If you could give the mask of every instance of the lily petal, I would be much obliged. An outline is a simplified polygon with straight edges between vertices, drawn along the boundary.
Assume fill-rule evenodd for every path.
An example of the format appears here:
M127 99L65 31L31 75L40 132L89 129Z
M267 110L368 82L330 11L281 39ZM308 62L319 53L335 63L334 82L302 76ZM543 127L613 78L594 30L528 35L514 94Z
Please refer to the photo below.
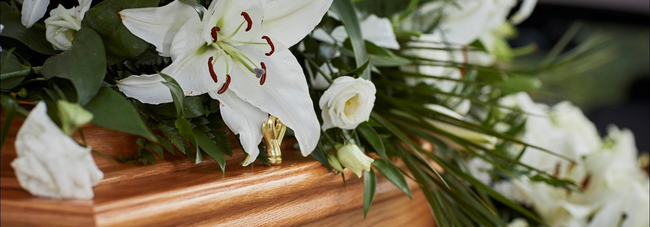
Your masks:
M436 30L436 34L441 32L445 41L463 45L467 45L476 40L483 31L488 21L489 15L493 7L493 1L457 1L458 5L452 4L445 5L444 12L447 15L439 25L440 30Z
M262 54L268 51L266 46L254 45L244 45L239 50L257 63L265 62L267 76L264 85L260 85L260 79L241 66L234 68L232 82L229 87L237 96L263 111L275 116L295 132L302 153L305 157L314 150L320 137L319 125L309 93L305 76L297 60L285 46L278 42L275 46L275 53L270 56Z
M259 153L258 145L261 143L262 137L261 127L263 122L268 118L268 114L256 107L238 97L234 92L229 90L219 95L217 92L209 92L211 97L220 101L220 112L225 124L236 134L240 135L239 139L245 152L249 154L250 156L244 166L246 166L255 161Z
M316 25L321 21L322 17L330 7L332 0L267 0L266 9L264 13L263 33L275 38L285 46L290 47L297 43L313 30Z
M138 37L154 45L159 53L163 56L171 56L170 50L172 41L178 31L185 22L190 18L194 18L198 19L198 15L192 7L179 1L175 1L162 7L154 7L131 9L126 9L119 12L122 19L122 23L126 26L129 31Z
M160 75L156 74L146 75L131 76L117 82L117 85L120 91L121 91L128 97L134 98L144 103L155 104L168 103L173 101L169 88L161 83L165 81Z
M32 27L34 23L41 19L45 14L48 6L50 2L49 0L24 0L21 11L21 20L22 24L28 28Z
M218 0L211 3L204 17L203 30L203 38L206 42L211 43L213 38L211 32L213 27L218 26L220 29L220 34L227 36L231 36L230 39L244 42L253 40L262 42L260 32L262 28L262 22L266 2L263 0Z

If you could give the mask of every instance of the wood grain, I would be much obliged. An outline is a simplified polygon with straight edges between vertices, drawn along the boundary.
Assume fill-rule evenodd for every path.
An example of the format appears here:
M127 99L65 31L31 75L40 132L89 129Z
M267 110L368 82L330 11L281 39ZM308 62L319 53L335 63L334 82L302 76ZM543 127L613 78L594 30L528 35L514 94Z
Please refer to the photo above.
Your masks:
M196 165L183 155L169 156L153 165L144 166L134 163L115 163L95 156L96 163L107 177L94 188L95 198L91 200L58 200L34 197L20 187L9 164L15 158L14 139L21 122L15 120L1 152L0 223L4 226L220 226L397 226L403 225L416 226L433 226L433 219L420 190L413 182L409 182L414 192L413 200L409 200L402 192L384 178L379 176L375 200L367 219L363 220L363 181L350 172L345 172L347 187L344 187L341 177L329 171L318 162L310 158L304 158L297 151L287 150L293 144L289 140L283 152L283 165L271 167L258 164L247 167L237 165L244 159L241 150L233 150L234 156L227 158L226 172L222 173L215 161L205 161ZM112 158L137 152L136 137L88 125L83 131L90 146Z

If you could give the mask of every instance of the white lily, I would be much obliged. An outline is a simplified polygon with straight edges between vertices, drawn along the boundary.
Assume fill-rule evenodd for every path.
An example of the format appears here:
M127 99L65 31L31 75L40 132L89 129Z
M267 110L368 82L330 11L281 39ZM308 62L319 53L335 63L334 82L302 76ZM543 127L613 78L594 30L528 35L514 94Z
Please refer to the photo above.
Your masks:
M173 63L161 72L172 77L179 83L186 95L193 96L208 93L221 103L221 113L224 121L234 133L239 134L244 150L251 156L245 165L252 163L258 155L258 145L262 139L261 125L267 118L267 113L275 116L294 131L303 155L308 155L315 147L320 135L319 124L308 91L306 80L301 67L287 47L295 44L314 29L330 6L332 0L214 0L206 11L202 21L193 8L178 1L159 7L124 10L120 12L124 24L132 33L155 46L162 56L171 56ZM145 103L154 104L172 102L171 92L161 83L162 79L158 74L132 76L118 82L118 86L127 96L135 98Z

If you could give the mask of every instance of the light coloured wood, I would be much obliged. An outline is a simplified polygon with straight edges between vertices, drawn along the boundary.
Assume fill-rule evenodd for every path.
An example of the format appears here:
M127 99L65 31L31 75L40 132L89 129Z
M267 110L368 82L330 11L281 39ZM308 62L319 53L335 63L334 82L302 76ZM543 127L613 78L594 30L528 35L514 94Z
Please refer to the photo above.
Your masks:
M244 159L241 150L234 150L234 156L228 158L226 172L222 174L215 161L207 161L196 165L182 154L165 160L160 160L154 165L143 166L136 163L114 163L95 157L96 162L107 177L94 190L96 197L92 200L58 200L34 197L19 187L9 163L15 158L14 142L16 132L21 122L17 120L11 127L11 131L1 153L0 223L4 226L209 226L217 225L228 226L333 226L393 226L406 224L410 226L433 226L433 220L425 200L416 184L410 181L415 196L412 201L383 177L379 177L375 199L368 218L363 220L363 182L350 172L346 172L347 188L343 186L341 176L330 172L314 159L301 157L299 152L288 150L292 142L287 143L283 153L283 162L281 166L268 167L258 164L253 167L242 167L237 164ZM87 125L84 131L88 144L97 150L111 157L136 153L136 137Z

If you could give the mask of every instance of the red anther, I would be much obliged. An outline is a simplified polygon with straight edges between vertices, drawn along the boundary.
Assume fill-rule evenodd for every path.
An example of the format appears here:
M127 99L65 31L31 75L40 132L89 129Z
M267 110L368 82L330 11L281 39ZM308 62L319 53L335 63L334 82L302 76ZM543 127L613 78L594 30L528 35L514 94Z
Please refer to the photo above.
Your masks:
M212 60L213 62L213 57L210 57L208 60L208 64L209 72L211 76L211 77L216 84L218 81L218 79L216 73L214 72L213 65Z
M217 32L221 30L220 29L218 26L216 26L211 29L211 34L213 43L216 43L218 39L218 37Z
M247 12L243 12L242 11L241 16L243 16L247 23L247 28L245 30L247 33L252 27L252 21L250 17Z
M265 53L266 56L270 56L274 53L275 49L274 45L271 40L268 36L264 36L261 38L265 39L271 48L271 51L267 53Z
M230 75L227 75L227 77L226 81L222 86L217 92L219 94L221 94L225 92L228 88L231 81L231 79Z
M264 62L261 62L261 66L264 71L264 72L260 79L260 85L263 85L265 83L266 79L267 72L265 71L267 70Z

